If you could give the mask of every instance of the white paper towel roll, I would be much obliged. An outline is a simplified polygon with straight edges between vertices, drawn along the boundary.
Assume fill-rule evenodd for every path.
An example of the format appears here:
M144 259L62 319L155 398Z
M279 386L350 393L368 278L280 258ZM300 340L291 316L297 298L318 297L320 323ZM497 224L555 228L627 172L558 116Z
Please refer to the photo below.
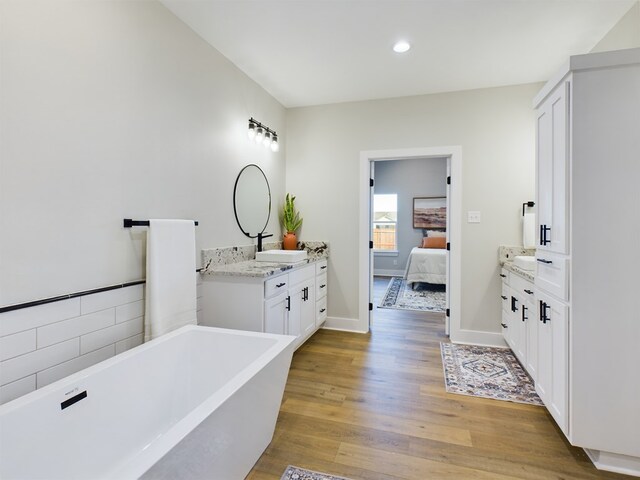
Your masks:
M525 213L523 217L523 244L524 248L535 248L535 225L536 221L535 217L535 213Z

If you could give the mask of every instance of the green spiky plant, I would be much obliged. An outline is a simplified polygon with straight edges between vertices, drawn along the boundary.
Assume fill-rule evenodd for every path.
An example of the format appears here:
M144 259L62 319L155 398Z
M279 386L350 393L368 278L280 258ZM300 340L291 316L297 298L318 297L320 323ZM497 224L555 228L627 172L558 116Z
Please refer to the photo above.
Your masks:
M299 212L296 211L294 203L296 198L297 197L291 196L288 192L285 198L285 202L283 207L281 221L284 228L287 233L291 232L295 232L301 227L303 220L300 216Z

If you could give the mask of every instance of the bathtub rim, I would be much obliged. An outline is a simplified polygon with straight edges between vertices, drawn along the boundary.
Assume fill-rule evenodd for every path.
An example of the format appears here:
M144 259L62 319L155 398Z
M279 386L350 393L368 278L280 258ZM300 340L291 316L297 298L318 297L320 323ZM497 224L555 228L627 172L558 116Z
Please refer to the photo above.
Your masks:
M125 361L178 336L193 331L250 337L269 338L277 341L244 368L239 371L233 378L191 410L187 415L180 419L161 435L153 439L134 456L125 460L120 467L104 473L103 478L138 478L184 438L210 414L227 400L240 388L247 383L275 358L289 350L293 355L293 345L297 337L292 336L195 325L187 325L86 368L0 406L0 417L49 395L55 395L55 391L64 391L66 387L72 387L96 373Z

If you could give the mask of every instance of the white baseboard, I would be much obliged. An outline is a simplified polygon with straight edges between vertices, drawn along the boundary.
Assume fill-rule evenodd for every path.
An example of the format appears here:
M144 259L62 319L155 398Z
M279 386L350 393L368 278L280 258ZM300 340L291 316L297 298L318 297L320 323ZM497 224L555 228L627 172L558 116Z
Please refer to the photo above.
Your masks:
M327 317L326 321L322 328L332 330L344 331L358 333L368 333L362 329L359 324L360 323L358 319L354 319L337 317Z
M404 275L404 270L396 270L378 269L374 269L374 276L382 276L391 277L398 276L403 277Z
M471 330L461 330L454 332L452 330L450 338L453 343L467 344L488 346L501 347L506 347L507 345L501 333L496 333Z
M585 448L584 450L591 460L597 469L619 473L633 476L640 477L640 458L596 450L593 450Z

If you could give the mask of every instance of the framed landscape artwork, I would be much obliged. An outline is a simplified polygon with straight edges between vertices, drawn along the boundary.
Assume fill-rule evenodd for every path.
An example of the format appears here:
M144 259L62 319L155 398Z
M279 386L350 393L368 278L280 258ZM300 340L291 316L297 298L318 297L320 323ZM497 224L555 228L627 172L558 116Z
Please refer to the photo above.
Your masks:
M413 202L413 228L432 229L446 229L446 197L414 197Z

